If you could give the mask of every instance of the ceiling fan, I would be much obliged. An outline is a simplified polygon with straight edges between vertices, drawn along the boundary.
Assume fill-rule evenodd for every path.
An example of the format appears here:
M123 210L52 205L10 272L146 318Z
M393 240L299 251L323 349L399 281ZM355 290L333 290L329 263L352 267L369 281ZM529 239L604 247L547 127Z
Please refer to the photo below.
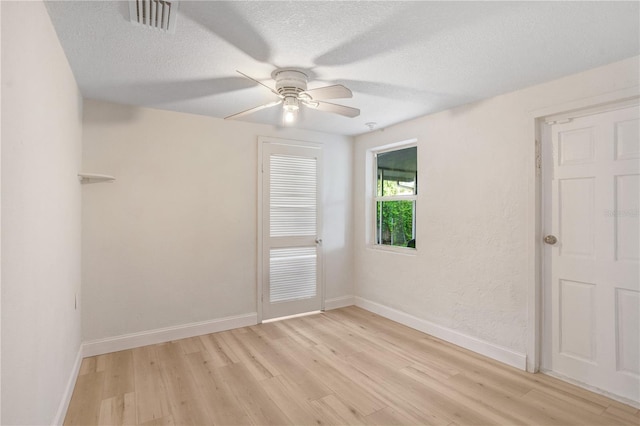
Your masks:
M278 100L227 116L225 119L236 118L279 105L283 104L283 119L286 124L294 123L301 106L312 108L321 111L333 113L352 118L361 114L359 109L327 102L324 100L331 99L352 98L352 91L342 85L333 85L307 90L308 75L301 70L293 68L281 68L274 71L271 76L275 81L275 89L241 72L237 71L242 76L266 88L279 98Z

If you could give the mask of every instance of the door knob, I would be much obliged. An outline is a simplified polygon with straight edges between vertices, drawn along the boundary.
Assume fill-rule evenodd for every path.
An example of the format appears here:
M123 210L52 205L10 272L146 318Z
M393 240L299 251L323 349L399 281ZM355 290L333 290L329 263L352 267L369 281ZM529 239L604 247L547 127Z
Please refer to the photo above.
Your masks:
M322 244L322 239L320 238L318 238L315 240L316 244Z
M555 245L556 244L558 240L557 240L556 236L552 235L548 235L544 237L544 242L547 244L551 245Z

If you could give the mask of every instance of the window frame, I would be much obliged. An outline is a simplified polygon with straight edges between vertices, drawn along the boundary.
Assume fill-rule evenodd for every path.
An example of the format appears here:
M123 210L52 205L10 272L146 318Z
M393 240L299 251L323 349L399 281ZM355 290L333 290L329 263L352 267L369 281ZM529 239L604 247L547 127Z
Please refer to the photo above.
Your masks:
M371 186L369 193L370 200L369 207L370 227L367 238L369 242L368 247L377 250L388 251L410 255L414 255L417 251L417 247L407 247L378 243L377 212L378 202L393 201L413 201L412 230L413 238L416 239L416 222L417 202L418 196L417 192L418 184L417 176L420 169L418 158L418 148L417 139L409 140L390 144L371 149L369 152L371 164L369 181L367 186ZM378 155L410 148L416 147L416 163L418 171L416 173L416 193L411 195L401 195L379 196L377 192L378 166Z

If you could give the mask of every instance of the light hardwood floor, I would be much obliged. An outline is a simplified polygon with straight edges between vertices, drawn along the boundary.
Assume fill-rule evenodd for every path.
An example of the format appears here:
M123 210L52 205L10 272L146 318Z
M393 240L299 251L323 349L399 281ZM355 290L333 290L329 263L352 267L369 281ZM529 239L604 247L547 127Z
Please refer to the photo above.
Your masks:
M532 375L501 364L355 307L338 310L124 351L84 359L65 421L67 425L120 424L169 425L195 424L322 425L339 424L404 425L525 424L548 425L640 425L640 412L634 408L541 374Z

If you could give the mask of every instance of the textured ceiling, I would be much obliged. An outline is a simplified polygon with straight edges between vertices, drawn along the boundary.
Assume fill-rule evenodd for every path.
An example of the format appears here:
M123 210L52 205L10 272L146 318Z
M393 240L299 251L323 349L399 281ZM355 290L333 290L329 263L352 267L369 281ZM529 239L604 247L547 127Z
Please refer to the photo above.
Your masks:
M365 122L377 122L379 127L493 96L640 54L640 2L363 2L258 1L254 2L181 1L175 34L163 33L130 24L128 2L100 1L48 1L46 5L83 95L87 98L221 117L275 100L272 93L235 73L237 69L273 87L271 72L278 67L300 67L310 73L309 89L339 82L353 90L354 98L333 101L362 109L359 118L349 118L307 109L295 125L301 128L351 135L368 132ZM275 107L240 118L244 121L281 124L281 108Z

